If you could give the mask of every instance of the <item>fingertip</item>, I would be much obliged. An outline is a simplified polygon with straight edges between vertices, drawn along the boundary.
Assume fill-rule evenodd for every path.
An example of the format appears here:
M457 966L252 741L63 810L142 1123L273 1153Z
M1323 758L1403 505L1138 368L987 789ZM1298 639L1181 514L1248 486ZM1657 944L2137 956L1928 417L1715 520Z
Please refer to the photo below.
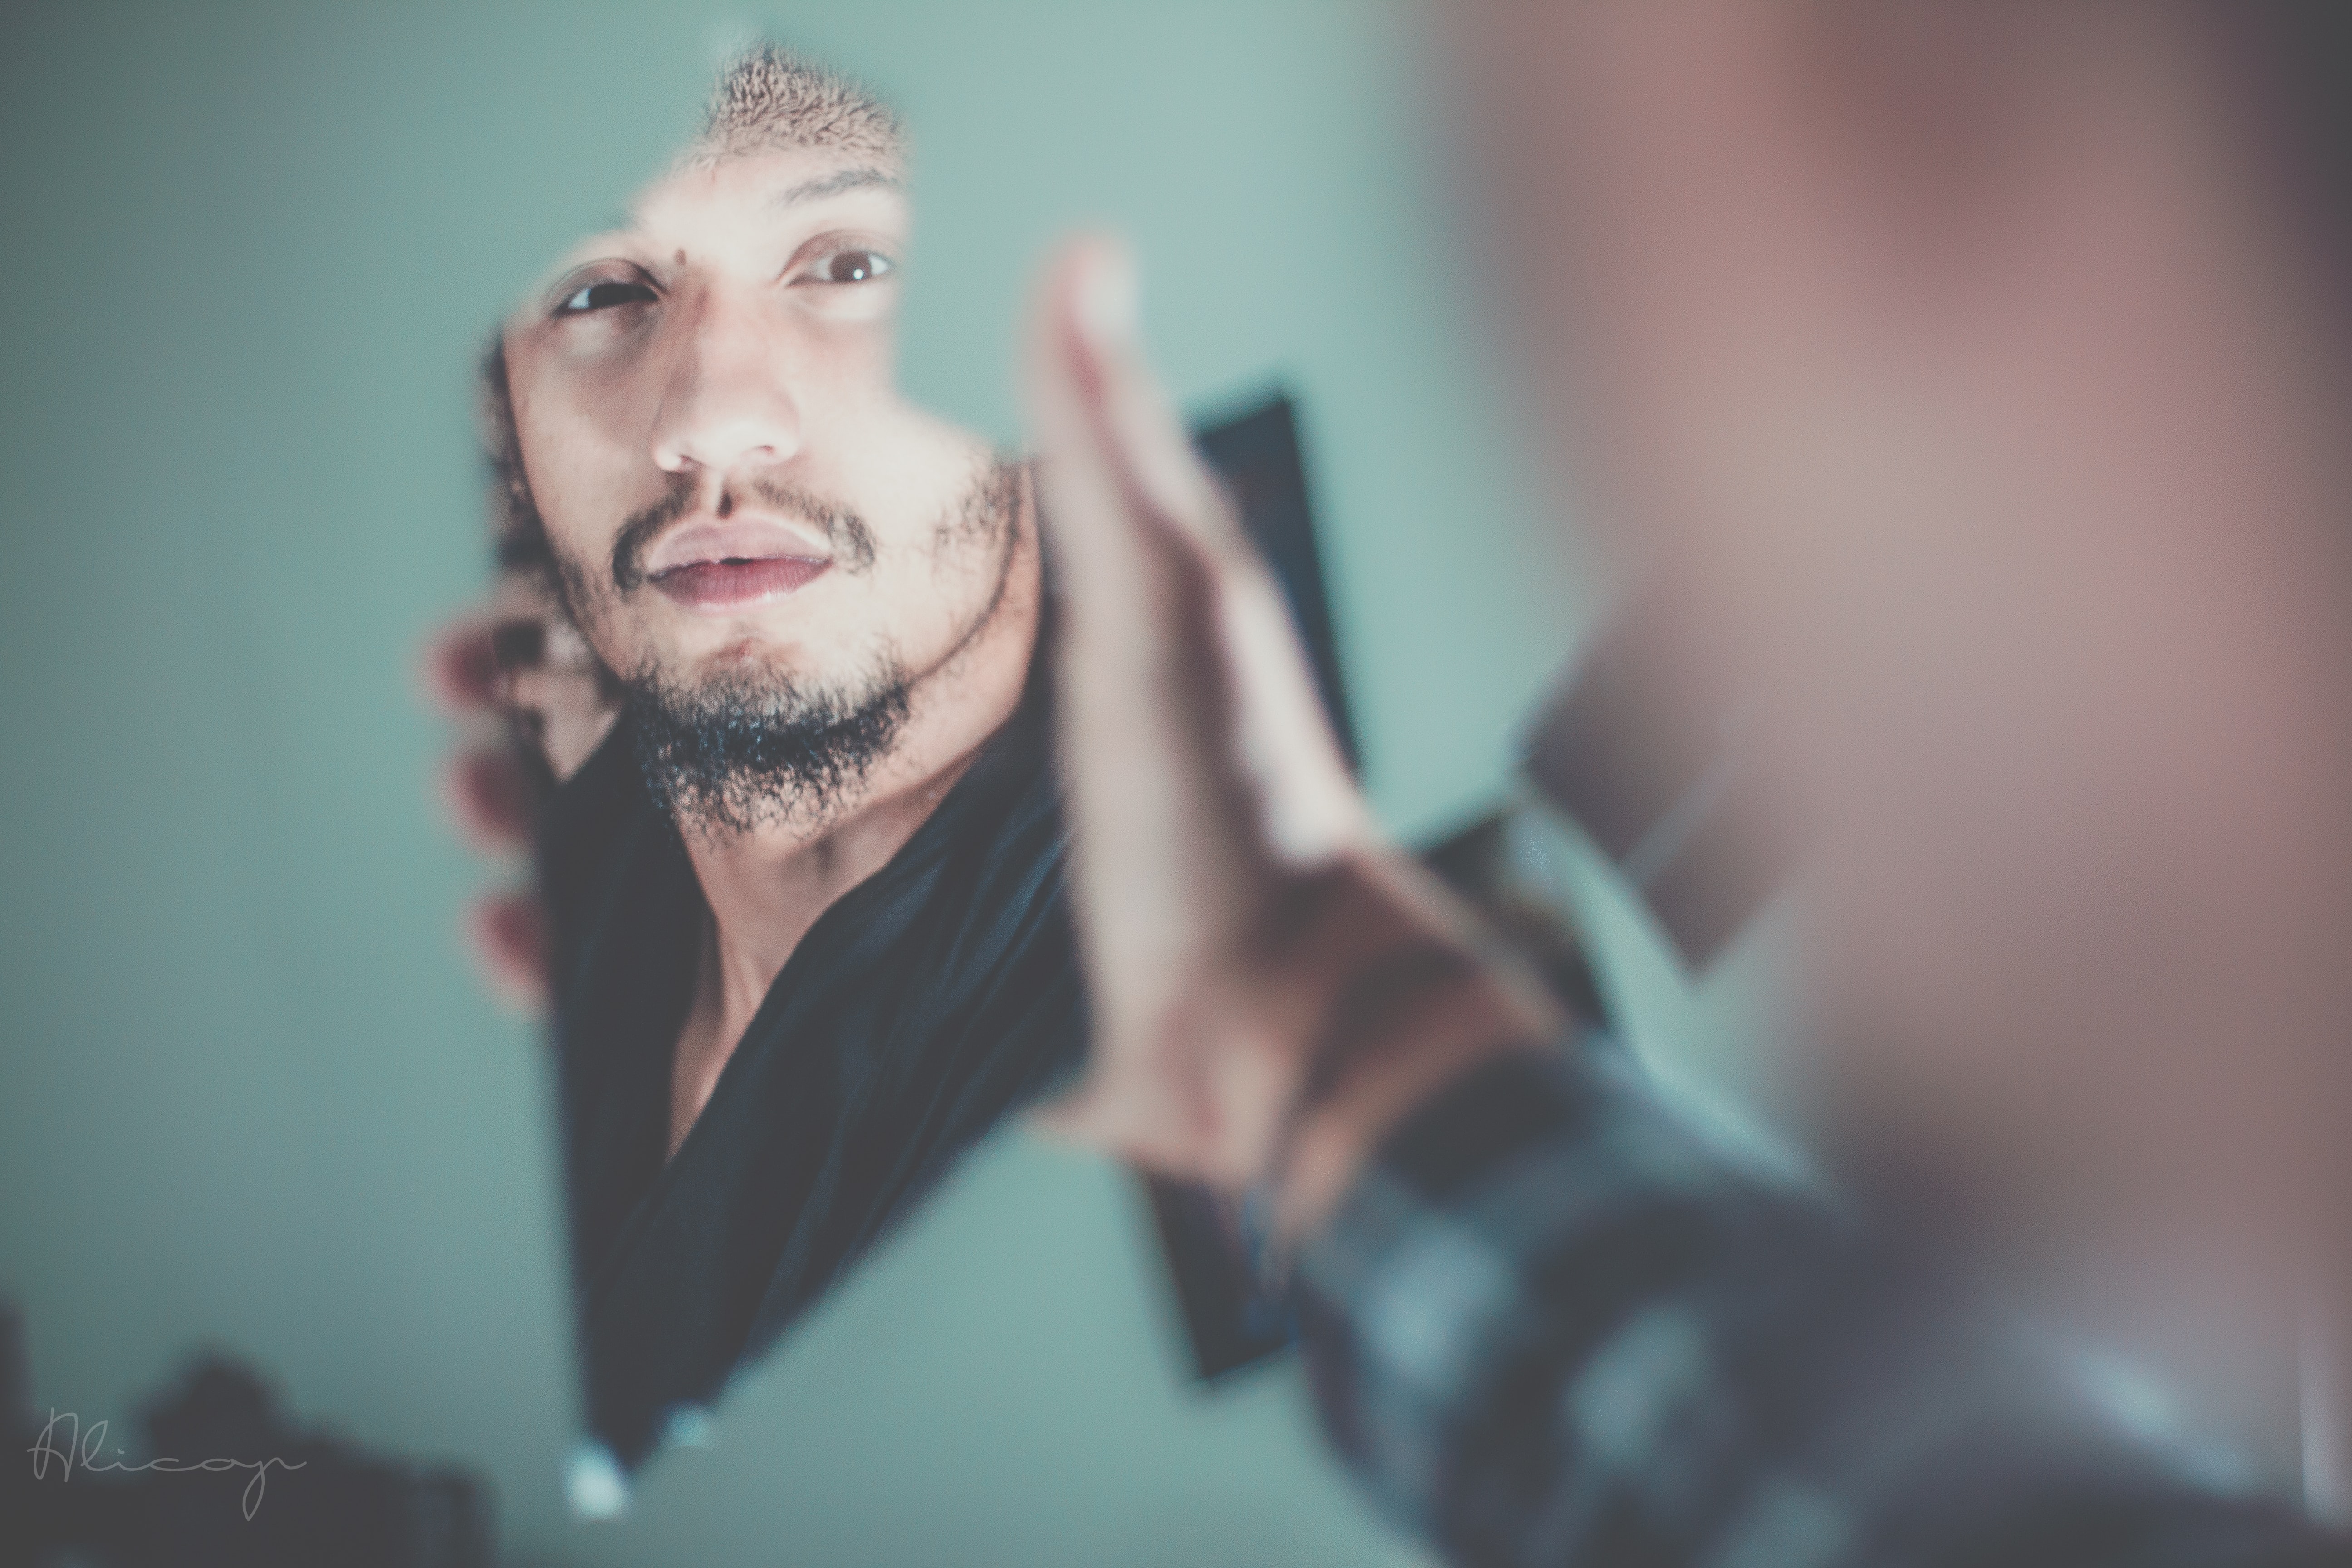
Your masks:
M1139 285L1132 248L1123 237L1106 229L1076 232L1062 240L1049 255L1041 274L1034 342L1045 365L1055 365L1088 383L1097 379L1098 362L1138 336L1137 317Z
M1080 236L1069 246L1066 300L1071 326L1081 342L1098 353L1113 353L1131 345L1139 336L1139 279L1133 249L1121 236L1103 231Z

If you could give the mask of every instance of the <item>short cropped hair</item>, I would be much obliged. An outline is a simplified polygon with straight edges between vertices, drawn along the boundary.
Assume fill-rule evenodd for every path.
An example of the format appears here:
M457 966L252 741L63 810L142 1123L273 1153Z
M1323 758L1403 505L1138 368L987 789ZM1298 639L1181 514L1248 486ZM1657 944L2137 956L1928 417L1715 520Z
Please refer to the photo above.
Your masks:
M750 153L796 146L835 149L892 161L904 159L906 137L902 121L892 108L860 83L768 41L747 48L723 67L709 100L703 126L688 155L689 163L707 163Z

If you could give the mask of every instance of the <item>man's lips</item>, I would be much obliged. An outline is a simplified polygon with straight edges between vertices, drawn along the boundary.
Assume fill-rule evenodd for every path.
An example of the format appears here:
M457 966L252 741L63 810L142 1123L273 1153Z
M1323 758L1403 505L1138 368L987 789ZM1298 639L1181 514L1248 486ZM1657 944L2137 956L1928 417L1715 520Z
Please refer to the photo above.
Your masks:
M805 527L769 515L738 512L722 521L707 515L670 529L648 552L644 564L646 579L672 600L693 609L725 609L794 591L825 571L830 564L829 542Z
M826 560L788 555L752 559L737 558L703 562L674 568L651 577L653 585L674 601L688 608L708 610L725 609L793 592L829 569L830 562Z
M822 561L831 558L831 542L822 530L768 513L736 510L723 520L705 512L678 522L662 532L643 558L642 568L646 578L655 577L681 567L730 560L744 561L792 556Z

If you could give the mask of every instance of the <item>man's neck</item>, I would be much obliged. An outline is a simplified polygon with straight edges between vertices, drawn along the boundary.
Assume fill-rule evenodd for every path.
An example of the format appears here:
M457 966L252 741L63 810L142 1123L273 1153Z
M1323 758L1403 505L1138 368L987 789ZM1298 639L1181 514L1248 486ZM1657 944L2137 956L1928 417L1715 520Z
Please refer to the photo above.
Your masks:
M1020 704L1035 646L1042 594L1034 531L1024 518L999 602L959 649L913 681L898 738L846 807L816 823L794 817L742 833L709 834L684 827L684 841L709 909L694 998L676 1051L670 1148L675 1151L779 973L811 927L842 895L882 868L920 827Z

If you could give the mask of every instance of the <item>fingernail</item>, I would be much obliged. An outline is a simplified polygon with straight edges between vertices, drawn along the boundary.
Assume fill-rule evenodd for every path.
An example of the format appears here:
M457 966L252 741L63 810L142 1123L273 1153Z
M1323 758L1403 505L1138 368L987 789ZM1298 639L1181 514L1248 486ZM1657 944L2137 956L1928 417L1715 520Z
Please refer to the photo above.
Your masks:
M1137 334L1138 280L1132 257L1124 242L1105 238L1090 245L1081 269L1076 301L1076 325L1096 348L1111 348L1132 341Z

